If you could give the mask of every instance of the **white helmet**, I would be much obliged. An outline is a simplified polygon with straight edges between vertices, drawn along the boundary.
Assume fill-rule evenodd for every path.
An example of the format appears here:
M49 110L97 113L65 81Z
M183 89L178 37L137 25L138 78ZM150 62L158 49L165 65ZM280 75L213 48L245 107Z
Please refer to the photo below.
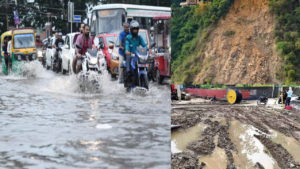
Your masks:
M154 27L151 27L150 29L150 33L152 31L154 31Z

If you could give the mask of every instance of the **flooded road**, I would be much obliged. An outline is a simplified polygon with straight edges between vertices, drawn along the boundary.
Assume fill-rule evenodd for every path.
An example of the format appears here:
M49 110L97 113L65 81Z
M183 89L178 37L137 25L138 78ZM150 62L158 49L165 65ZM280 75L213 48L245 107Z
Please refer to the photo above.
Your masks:
M115 81L111 81L108 74L103 75L101 84L103 88L99 94L94 94L88 91L82 92L79 87L75 76L62 75L47 71L36 63L33 70L37 73L35 79L29 79L15 75L6 76L0 73L0 168L18 168L22 169L41 168L101 168L105 169L124 168L170 168L170 112L171 108L170 101L170 91L168 85L156 85L150 82L150 91L145 94L134 93L126 94L124 87Z

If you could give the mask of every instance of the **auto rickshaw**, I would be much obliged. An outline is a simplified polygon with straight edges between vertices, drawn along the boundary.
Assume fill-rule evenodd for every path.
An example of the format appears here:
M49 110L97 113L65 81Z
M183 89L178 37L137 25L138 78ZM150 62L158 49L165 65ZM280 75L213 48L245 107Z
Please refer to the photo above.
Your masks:
M154 74L153 80L159 84L163 84L162 83L165 77L170 78L171 76L171 65L170 38L171 34L170 27L171 22L170 24L171 16L167 16L163 17L159 16L153 18L154 24L154 32L155 40L157 47L153 48L151 52L154 56L154 65L152 69L152 66L150 72L154 72L151 74Z
M3 41L5 37L11 38L12 44L12 71L16 74L21 74L22 72L21 67L19 66L21 62L26 61L24 62L33 61L37 59L35 37L35 30L32 28L18 28L10 31L8 31L2 34L1 41L1 46L3 46ZM4 56L3 52L1 47L2 63L2 68L4 73L8 75L7 69L4 58Z

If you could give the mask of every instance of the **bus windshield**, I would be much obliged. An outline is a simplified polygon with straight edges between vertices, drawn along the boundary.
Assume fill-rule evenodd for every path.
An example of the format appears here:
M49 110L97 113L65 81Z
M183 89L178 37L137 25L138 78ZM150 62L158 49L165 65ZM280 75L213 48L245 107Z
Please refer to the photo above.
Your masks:
M108 10L101 10L97 11L97 24L96 31L98 34L103 33L118 33L123 30L122 23L122 13L125 12L125 9L110 9ZM94 20L95 18L96 17L92 18Z
M33 34L32 33L30 34L20 34L14 35L13 44L15 49L24 48L35 48L35 39Z

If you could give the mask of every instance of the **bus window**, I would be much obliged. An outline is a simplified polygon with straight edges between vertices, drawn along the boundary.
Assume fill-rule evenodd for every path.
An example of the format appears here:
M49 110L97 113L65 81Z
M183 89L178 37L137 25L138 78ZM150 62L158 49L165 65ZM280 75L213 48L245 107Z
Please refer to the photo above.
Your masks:
M96 27L99 33L118 33L123 30L122 21L122 13L126 10L122 9L115 9L111 10L98 10L97 13L97 27Z

